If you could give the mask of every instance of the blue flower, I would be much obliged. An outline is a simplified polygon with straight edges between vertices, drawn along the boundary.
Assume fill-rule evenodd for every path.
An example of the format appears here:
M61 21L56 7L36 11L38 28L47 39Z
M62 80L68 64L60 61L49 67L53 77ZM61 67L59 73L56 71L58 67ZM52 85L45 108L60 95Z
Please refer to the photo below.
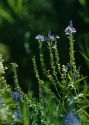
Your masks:
M12 94L13 98L14 99L17 101L20 101L22 97L21 93L19 92L13 92L13 96Z
M22 113L18 112L15 112L13 115L14 117L18 119L22 119L23 117Z
M54 35L51 35L51 33L49 33L48 36L38 35L36 37L37 40L40 41L54 41L55 39Z
M70 69L71 66L70 63L66 63L68 64L66 65L67 69Z
M70 21L69 25L65 30L65 34L70 36L72 34L76 33L76 30L73 26L72 21Z
M54 41L55 39L54 35L52 35L50 34L52 33L48 34L49 35L45 37L45 41Z
M36 38L38 41L45 41L45 39L43 35L37 35Z
M70 110L66 115L64 119L64 125L80 125L80 122L78 117L74 112Z
M23 119L21 118L23 117L21 113L18 113L16 117L19 119Z
M0 100L0 105L4 104L2 100Z

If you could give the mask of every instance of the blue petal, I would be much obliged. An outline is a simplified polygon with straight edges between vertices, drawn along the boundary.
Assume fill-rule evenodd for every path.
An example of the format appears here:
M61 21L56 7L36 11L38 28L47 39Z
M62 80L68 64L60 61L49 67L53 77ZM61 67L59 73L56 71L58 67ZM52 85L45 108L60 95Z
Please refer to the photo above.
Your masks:
M69 111L66 115L64 121L64 125L80 125L80 122L78 117L73 111Z
M76 30L73 26L72 21L66 29L65 28L65 33L66 35L70 35L76 33Z

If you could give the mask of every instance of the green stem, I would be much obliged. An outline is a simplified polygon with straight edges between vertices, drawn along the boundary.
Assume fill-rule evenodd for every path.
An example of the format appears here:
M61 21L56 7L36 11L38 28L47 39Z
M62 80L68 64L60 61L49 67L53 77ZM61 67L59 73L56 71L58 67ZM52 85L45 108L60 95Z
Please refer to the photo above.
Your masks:
M48 42L48 46L50 57L50 63L53 74L53 76L51 75L50 75L52 79L52 82L54 80L54 83L53 83L57 92L60 98L59 90L58 90L56 82L58 83L58 86L59 84L61 88L62 86L59 81L57 77L57 74L55 65L54 61L54 57L52 49L52 46L50 42ZM54 76L54 78L52 77ZM55 80L53 79L55 78Z
M40 100L42 98L42 94L41 91L40 91L44 83L44 81L40 79L40 77L38 71L36 60L35 55L32 59L33 64L34 68L34 72L39 84L39 94Z
M55 65L54 61L54 57L52 49L52 46L50 42L48 42L48 46L50 57L50 63L53 74L53 76L54 76L56 81L57 81L58 84L60 84L58 78L57 79L57 74Z
M29 106L28 103L24 102L22 103L23 113L23 124L25 125L29 125L29 112L28 114L29 110Z
M17 65L16 63L11 63L13 67L12 67L14 75L13 76L14 80L15 88L17 91L21 91L21 89L19 85L18 80L17 71L16 71L18 66Z
M42 50L43 43L39 41L39 45L40 57L41 69L42 67L43 73L46 77L47 76L47 72L45 64L44 57Z
M60 58L59 57L57 45L57 41L55 39L55 44L56 48L54 49L55 59L56 64L58 69L59 74L60 72L60 62L59 64Z
M71 34L69 38L69 42L70 46L69 50L70 58L70 64L73 69L74 72L76 69L75 61L74 52L74 44L73 35Z

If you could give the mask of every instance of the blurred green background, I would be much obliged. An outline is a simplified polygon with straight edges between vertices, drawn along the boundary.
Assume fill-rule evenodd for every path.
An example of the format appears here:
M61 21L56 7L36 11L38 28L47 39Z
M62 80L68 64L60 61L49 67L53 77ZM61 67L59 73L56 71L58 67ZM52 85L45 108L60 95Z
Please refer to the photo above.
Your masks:
M20 83L22 87L22 89L27 90L28 87L30 87L31 83L34 83L34 76L32 63L31 59L34 54L36 54L37 50L36 42L35 37L38 34L47 34L50 30L52 34L56 35L56 34L60 36L59 44L58 45L61 55L61 60L62 64L66 64L69 60L68 51L68 40L65 35L64 33L64 29L68 26L69 21L72 19L75 28L76 28L77 32L75 36L75 53L76 61L78 65L81 69L81 71L85 76L89 74L89 0L36 0L0 0L0 54L2 54L6 64L8 67L10 62L16 62L18 65L18 75ZM7 80L9 84L12 84L12 81L10 77L11 72L6 76L8 80Z

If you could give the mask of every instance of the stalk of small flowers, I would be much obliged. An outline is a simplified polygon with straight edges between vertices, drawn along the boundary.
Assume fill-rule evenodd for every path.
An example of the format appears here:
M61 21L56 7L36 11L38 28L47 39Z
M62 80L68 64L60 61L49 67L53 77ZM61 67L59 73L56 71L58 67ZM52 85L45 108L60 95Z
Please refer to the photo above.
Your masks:
M46 65L45 67L44 59L43 55L42 48L43 41L45 41L50 44L50 42L54 41L54 34L53 36L50 34L47 35L49 36L37 35L36 38L37 39L39 43L40 55L40 59L41 65L44 75L46 75L46 77L48 77L47 74Z
M49 49L50 61L51 68L53 72L53 76L54 76L56 81L57 81L58 84L60 84L58 79L57 76L56 66L57 64L58 68L59 72L60 70L59 57L58 51L57 48L57 43L56 39L60 38L57 36L54 37L54 35L48 34L48 40L50 41L47 41L48 49ZM53 51L54 49L54 53L53 55ZM54 60L54 55L55 57L55 58ZM55 66L55 62L56 62L56 64ZM57 61L53 61L55 60L56 60Z
M5 72L5 67L4 69L3 63L4 59L3 61L1 54L0 56L0 84L1 82L0 86L3 86L1 87L0 88L7 86L6 85L6 80L4 76Z
M39 35L35 38L38 40L39 44L40 53L40 57L41 67L43 71L43 73L46 73L44 74L48 79L49 81L53 81L53 83L55 83L52 75L48 73L50 72L46 70L46 66L45 66L43 54L42 49L42 45L43 41L48 40L47 37L42 36L44 35Z
M68 92L67 99L71 97L70 96L73 98L75 94L76 97L78 95L77 91L78 87L76 89L74 75L73 74L77 71L76 68L75 60L74 53L74 44L73 35L76 31L74 27L73 26L72 22L71 21L69 25L65 30L65 34L68 36L69 40L69 46L70 44L69 51L70 59L70 63L67 64L66 69L67 70L66 73L67 73L67 71L69 72L68 73L67 78L70 79L66 81L68 81L67 89L71 91ZM72 125L70 124L76 125L80 125L79 119L74 115L74 112L68 112L67 116L66 114L65 125ZM69 67L70 70L69 71L68 68ZM74 91L74 95L73 93L72 91ZM64 72L63 75L65 74Z
M46 42L48 43L48 47L50 56L50 62L51 68L53 72L53 76L54 76L56 82L54 83L56 84L57 82L57 84L61 86L61 85L57 77L56 65L55 64L54 60L54 56L52 48L52 43L50 42ZM54 43L55 38L53 41ZM55 85L55 86L56 86L57 85ZM56 87L56 89L57 89L57 88Z
M24 103L28 102L29 104L29 101L27 100L29 100L26 94L24 94L23 90L22 92L18 82L17 73L16 71L17 65L18 64L12 63L14 76L13 75L14 79L14 83L15 85L14 92L12 93L13 101L14 99L16 101L16 105L17 109L14 113L13 111L13 116L18 120L21 122L23 121L23 114L24 116L23 112L24 114L23 109L23 103ZM15 123L17 123L16 121ZM19 123L19 122L18 121L18 123Z
M43 71L43 73L46 77L47 73L45 63L43 55L42 48L43 44L42 46L43 42L42 41L38 41L39 45L40 55L40 59L41 67Z
M70 58L70 62L72 68L73 66L73 71L76 71L75 59L74 54L74 44L73 35L70 35L69 40L70 46L69 50Z
M58 69L59 74L60 72L60 63L59 62L60 60L58 52L57 43L57 41L56 38L54 42L55 48L52 49L54 49L55 59L56 64Z
M55 38L54 35L48 34L48 36L46 36L40 35L36 36L36 40L37 39L39 43L40 53L40 59L42 66L43 69L44 67L43 71L44 69L46 71L46 75L47 74L46 67L44 63L44 59L42 51L42 45L43 41L46 41L47 43L50 55L50 58L51 62L50 60L51 64L50 62L51 66L51 67L53 71L53 75L54 73L55 77L57 72L55 70L55 66L53 56L54 56L52 50L52 48L55 49L57 48L53 48L57 45L55 39L60 37L56 36ZM55 54L57 58L56 60L58 61L59 60L58 55L57 49L55 53ZM55 46L52 46L52 42L54 42L55 40ZM59 67L59 66L58 65L58 67Z
M43 41L38 41L39 43L40 55L41 69L42 67L43 72L45 77L49 79L48 80L54 83L55 83L54 80L53 76L50 74L49 75L49 71L47 71L44 59L42 49L42 45ZM40 92L42 88L40 86ZM46 39L45 38L45 40L46 40Z
M22 92L20 86L19 86L17 72L16 70L18 66L16 63L10 63L12 64L12 68L14 75L13 73L15 88L14 86L13 98L18 101L23 101L25 98L25 101L29 100L26 94L24 94L23 90Z
M42 89L40 88L44 85L44 81L40 79L40 76L39 75L37 66L36 62L36 58L35 55L32 59L33 64L34 68L34 72L39 84L39 98L41 99L42 98L42 94L40 90Z
M64 65L62 65L62 69L61 78L64 80L68 79L67 78L67 67Z
M2 90L3 93L5 91L3 91L6 87L7 89L6 82L6 81L4 77L2 75L0 78L0 92Z
M13 98L18 101L23 101L25 98L25 101L28 100L27 95L26 97L26 93L25 95L23 91L22 92L20 86L19 85L17 75L16 68L18 67L17 64L13 63L12 63L14 75L13 74L14 79L14 83L15 85L13 94Z
M11 90L9 84L8 86L6 80L4 76L5 72L5 66L4 68L3 63L4 59L3 61L1 54L0 57L0 96L3 98L8 97L10 94Z
M34 68L34 71L37 79L40 84L40 79L37 67L36 61L36 57L34 56L33 56L32 60Z
M50 57L50 62L51 68L53 72L53 75L56 76L57 75L56 68L54 62L54 55L53 54L51 42L47 42L49 51Z
M56 68L54 61L54 57L51 43L49 42L48 41L48 46L50 57L50 62L51 68L53 71L53 79L55 79L51 81L53 81L53 84L56 90L59 97L60 97L59 91L57 87L58 86L62 87L57 77L57 73Z
M61 87L62 87L62 86L59 81L57 77L57 73L55 64L54 59L53 50L52 49L52 45L49 41L48 43L48 47L50 56L50 64L53 71L53 74L54 78L53 79L55 78L55 81L54 79L53 82L54 86L57 92L57 93L59 96L60 97L59 91L57 87L57 85Z
M69 75L70 83L74 83L69 85L71 85L71 88L72 86L75 90L75 86L74 84L75 80L74 76L75 72L77 72L75 61L74 52L74 45L73 34L76 33L76 29L73 27L72 20L69 25L65 30L65 34L68 35L69 41L69 45L70 45L69 49L70 61L70 68L71 70ZM79 78L79 75L78 76ZM75 92L76 92L77 91L75 91Z
M4 69L2 56L0 54L0 75L3 75L5 73L5 69Z
M74 45L73 34L76 33L76 30L73 26L72 21L70 21L69 25L65 30L65 34L68 36L69 40L70 47L69 50L70 57L70 61L71 69L72 67L74 72L76 69L75 61L74 52Z
M13 75L15 88L15 91L19 91L17 92L21 91L21 89L18 82L18 77L17 79L18 75L17 77L17 70L16 72L18 65L15 63L11 63L13 72L14 74Z
M49 71L47 77L50 81L51 82L52 82L59 96L60 97L57 87L56 82L56 80L58 84L60 84L58 80L57 75L56 68L54 62L54 57L52 47L52 43L50 42L54 42L55 38L54 35L48 34L49 35L44 37L43 35L39 35L35 38L40 42L46 41L48 46L50 58L50 62L51 68L53 72L53 76L50 74L49 75ZM41 53L42 60L40 61L44 60L42 55L44 54ZM40 48L42 48L41 42L40 44ZM54 75L55 79L53 78ZM47 75L47 70L46 73ZM42 61L42 63L43 63L43 62ZM42 68L43 68L43 67L42 66Z
M42 70L45 67L45 64L44 64L44 57L43 57L43 53L42 53L42 43L40 42L47 41L47 43L50 48L49 49L50 57L51 57L50 63L52 66L51 67L55 73L56 74L56 72L55 69L54 69L55 67L54 67L54 64L51 64L55 62L53 61L53 54L52 54L52 49L51 48L52 46L50 46L51 43L50 42L54 41L54 36L51 35L49 35L46 37L43 36L43 35L39 35L36 38L38 40L39 43L39 48L40 48L40 62L41 62ZM56 82L51 74L49 74L49 72L47 73L46 68L45 68L45 72L46 72L46 77L50 80L50 82L52 82L54 85L56 90L59 96L59 93L57 87L56 87ZM38 77L38 73L35 72L36 76ZM41 87L39 88L41 90L42 88ZM56 78L57 79L56 75L55 76ZM36 66L36 63L35 63ZM51 62L53 62L51 63ZM39 80L39 78L38 79ZM48 41L49 40L49 41ZM58 80L57 80L58 81Z

